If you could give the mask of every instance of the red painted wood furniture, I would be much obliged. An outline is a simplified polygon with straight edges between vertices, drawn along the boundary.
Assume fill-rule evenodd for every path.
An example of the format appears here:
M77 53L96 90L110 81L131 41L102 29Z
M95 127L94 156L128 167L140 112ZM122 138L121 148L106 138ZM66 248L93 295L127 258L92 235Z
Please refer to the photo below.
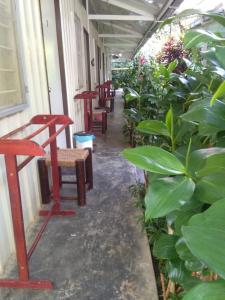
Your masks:
M63 184L76 184L78 197L71 196L60 196L60 200L78 200L78 204L83 207L86 203L86 183L88 190L93 189L93 180L92 157L92 151L89 147L88 149L57 149L57 155L59 170L59 177L60 187ZM51 157L49 152L43 158L38 159L38 164L40 183L42 198L42 203L50 203L51 194L49 186L48 173L48 168L51 164ZM76 177L76 181L66 181L62 179L62 168L71 168L75 169Z
M59 173L57 159L57 146L56 137L69 125L73 123L69 117L62 115L36 115L26 124L7 134L0 138L0 154L3 154L5 158L6 170L8 185L11 208L13 228L15 241L19 277L18 279L0 279L0 287L17 288L49 289L53 288L52 282L49 280L30 279L29 272L29 267L28 263L46 227L49 221L52 216L73 216L76 212L72 210L61 210L60 196ZM26 246L24 225L21 198L19 178L18 173L36 156L44 156L45 154L44 148L49 145L50 145L52 176L53 186L52 190L53 198L53 205L47 210L42 210L39 212L40 216L44 216L46 218L28 252ZM39 125L39 128L32 133L22 139L12 139L13 135L21 132L31 125ZM31 140L46 129L48 129L49 136L47 140L40 145ZM28 156L19 164L17 164L17 156L21 156Z
M108 97L112 97L111 106L111 111L114 111L114 104L116 92L112 85L112 80L109 80L105 82L107 85L107 95Z
M84 93L78 94L74 96L74 99L80 99L84 101L84 117L85 131L88 132L97 132L101 131L102 134L106 134L105 133L107 129L107 113L105 109L97 107L93 108L93 105L92 100L96 98L98 94L96 91L85 91Z
M99 107L106 109L106 110L108 113L112 111L112 97L108 95L107 88L108 90L108 84L106 83L102 83L104 84L97 85L96 88L98 89L99 93Z

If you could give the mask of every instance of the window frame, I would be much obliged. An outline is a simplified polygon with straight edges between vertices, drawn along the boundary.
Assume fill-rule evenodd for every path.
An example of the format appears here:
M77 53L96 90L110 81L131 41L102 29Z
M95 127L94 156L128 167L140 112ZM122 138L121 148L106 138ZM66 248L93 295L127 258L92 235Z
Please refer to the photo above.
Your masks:
M74 11L74 17L75 35L76 53L76 62L77 68L79 71L80 72L78 77L77 78L77 83L76 81L77 87L76 85L76 90L81 90L84 86L85 75L84 70L84 63L83 59L84 55L84 48L83 50L84 39L83 35L82 26L81 20L78 15Z
M23 111L29 107L28 96L27 98L28 91L28 87L25 80L24 60L22 42L22 35L19 20L19 12L17 8L16 0L9 0L11 7L12 19L12 23L16 48L17 55L18 69L18 73L19 79L21 83L21 99L22 103L16 104L12 106L7 107L3 108L0 107L0 119L11 116L12 115Z

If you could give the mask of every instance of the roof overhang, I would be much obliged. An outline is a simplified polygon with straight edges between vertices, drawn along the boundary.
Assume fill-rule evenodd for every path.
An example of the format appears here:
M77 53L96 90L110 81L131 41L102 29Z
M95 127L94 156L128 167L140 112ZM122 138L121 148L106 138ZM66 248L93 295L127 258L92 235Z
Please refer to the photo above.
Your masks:
M108 53L115 54L121 54L125 57L132 58L157 29L161 21L172 15L177 8L184 0L127 0L120 1L118 0L87 0L88 4L88 19L93 22L98 30L99 36L103 41L103 43L106 48Z

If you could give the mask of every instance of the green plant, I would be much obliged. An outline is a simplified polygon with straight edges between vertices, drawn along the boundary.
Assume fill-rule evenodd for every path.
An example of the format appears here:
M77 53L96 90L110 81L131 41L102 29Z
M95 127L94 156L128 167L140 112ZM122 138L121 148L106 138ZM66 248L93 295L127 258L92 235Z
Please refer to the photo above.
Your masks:
M129 89L125 97L131 104L130 109L135 109L140 118L135 120L135 130L145 137L145 143L149 145L123 150L124 157L146 172L148 176L148 184L145 195L143 207L145 214L145 224L149 224L148 236L153 235L153 254L159 261L164 299L181 299L186 300L193 299L212 299L219 300L225 298L225 267L223 251L225 244L224 240L225 232L225 190L223 180L225 173L225 111L225 67L223 58L225 53L225 40L218 34L199 29L189 31L185 34L184 41L186 49L193 49L189 59L184 58L188 69L182 74L174 74L176 62L171 66L154 65L146 77L152 86L142 86L141 93ZM149 103L149 107L154 108L154 113L147 117L144 104L144 93L155 100ZM214 14L204 14L214 19L225 27L225 17ZM181 14L177 18L198 12L192 10ZM203 51L200 46L206 42L209 50Z

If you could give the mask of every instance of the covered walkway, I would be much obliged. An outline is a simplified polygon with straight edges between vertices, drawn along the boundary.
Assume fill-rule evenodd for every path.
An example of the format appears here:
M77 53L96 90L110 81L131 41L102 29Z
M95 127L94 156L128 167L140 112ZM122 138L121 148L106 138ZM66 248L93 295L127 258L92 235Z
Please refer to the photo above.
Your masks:
M107 134L104 138L98 138L96 151L94 155L94 189L87 194L87 206L82 208L77 207L77 216L69 218L52 218L31 260L30 271L32 278L51 279L55 288L51 291L0 289L0 299L21 300L45 300L49 299L54 300L64 299L89 300L158 300L157 295L154 274L146 236L141 230L141 225L137 223L138 209L134 207L134 201L130 198L129 186L135 182L136 176L135 168L133 167L121 157L120 153L126 145L122 133L122 101L120 95L116 98L115 113L109 116L109 124ZM12 260L8 272L12 277L15 264ZM33 235L39 224L38 220L32 227L31 236Z

